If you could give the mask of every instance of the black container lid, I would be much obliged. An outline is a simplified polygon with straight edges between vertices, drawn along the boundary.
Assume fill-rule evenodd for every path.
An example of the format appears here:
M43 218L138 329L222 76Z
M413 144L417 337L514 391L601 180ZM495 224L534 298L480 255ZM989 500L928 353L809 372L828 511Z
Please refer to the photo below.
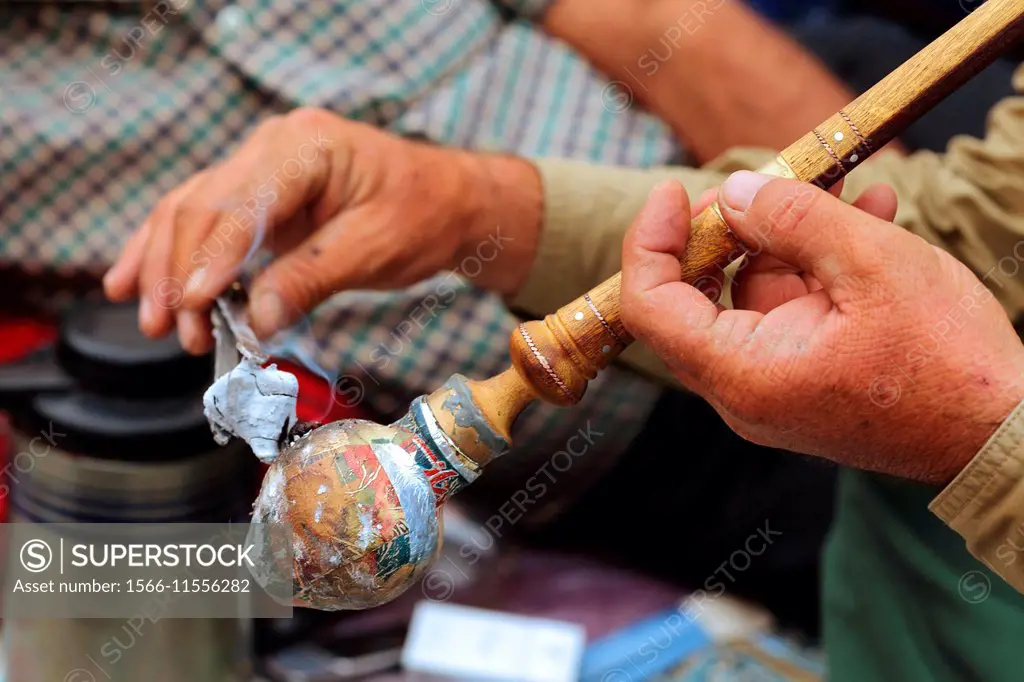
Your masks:
M15 418L16 425L27 435L49 437L59 449L105 459L133 461L169 461L188 458L208 451L216 447L207 421L203 413L201 393L183 397L147 400L106 396L79 390L36 395Z
M21 363L0 367L0 403L11 412L17 427L28 437L52 433L56 448L99 458L144 461L164 461L190 457L217 447L203 412L202 395L213 376L212 356L195 357L183 351L174 334L159 340L148 339L137 330L137 308L133 303L124 305L83 303L64 316L56 344Z
M56 349L58 363L79 387L101 394L127 397L156 398L185 395L200 390L211 382L213 369L212 355L198 357L185 353L174 333L157 340L146 338L138 329L137 304L82 304L65 314L60 328Z

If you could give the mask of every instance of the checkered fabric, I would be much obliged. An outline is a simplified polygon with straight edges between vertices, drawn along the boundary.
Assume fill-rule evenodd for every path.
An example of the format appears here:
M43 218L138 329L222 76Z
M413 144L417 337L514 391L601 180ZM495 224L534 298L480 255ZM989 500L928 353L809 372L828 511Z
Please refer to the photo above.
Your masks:
M170 0L158 2L45 2L0 4L0 254L0 264L100 272L115 259L121 245L162 195L190 175L230 153L261 118L300 106L321 107L404 134L418 134L442 144L513 152L525 157L558 156L637 167L680 161L682 154L664 124L645 112L625 106L612 85L565 45L544 35L534 22L550 0ZM411 397L435 389L453 372L481 378L497 372L508 363L507 338L517 320L496 296L473 288L465 279L439 278L398 293L344 292L326 304L283 343L286 350L331 376L343 375L339 388L385 416L403 412ZM528 470L588 422L601 434L587 459L609 463L636 435L659 392L651 384L615 368L594 381L582 405L567 411L537 405L517 425L517 449L534 455L518 459ZM426 297L454 285L458 295L444 297L426 321L417 311Z

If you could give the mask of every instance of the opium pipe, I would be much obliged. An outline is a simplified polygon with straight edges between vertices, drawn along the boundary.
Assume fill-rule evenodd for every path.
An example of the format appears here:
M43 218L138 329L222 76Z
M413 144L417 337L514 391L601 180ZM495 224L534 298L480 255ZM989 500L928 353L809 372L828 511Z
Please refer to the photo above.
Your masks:
M282 524L289 532L295 605L327 610L367 608L390 601L421 579L440 547L442 505L452 495L471 483L488 463L509 449L514 422L526 406L537 399L565 407L581 401L589 382L633 341L621 320L619 303L621 272L543 319L520 324L509 339L512 366L493 378L474 382L456 374L439 390L416 399L406 415L387 427L360 420L345 420L318 427L296 439L271 464L254 507L254 524ZM994 60L1023 31L1024 0L989 0L868 91L781 152L763 172L829 187L883 146L944 97ZM716 203L692 219L691 237L680 264L681 280L698 285L744 252L730 233Z

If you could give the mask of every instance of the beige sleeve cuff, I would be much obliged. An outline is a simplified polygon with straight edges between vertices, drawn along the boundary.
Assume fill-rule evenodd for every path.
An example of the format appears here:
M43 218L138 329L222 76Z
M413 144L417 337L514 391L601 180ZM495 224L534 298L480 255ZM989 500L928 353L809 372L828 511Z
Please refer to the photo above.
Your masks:
M929 509L966 540L967 548L972 554L1019 591L1024 592L1024 401L1009 416L965 469L929 504Z
M676 179L682 182L692 197L721 181L721 174L680 167L641 170L597 165L561 159L541 159L533 161L538 170L544 191L544 214L537 254L526 283L509 305L538 317L551 313L621 269L621 247L625 232L646 201L651 189L664 179Z

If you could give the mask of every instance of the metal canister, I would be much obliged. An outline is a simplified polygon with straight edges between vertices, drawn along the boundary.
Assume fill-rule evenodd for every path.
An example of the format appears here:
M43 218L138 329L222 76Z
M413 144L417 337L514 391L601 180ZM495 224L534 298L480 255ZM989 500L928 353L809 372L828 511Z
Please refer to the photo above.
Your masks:
M184 353L173 338L153 342L136 331L135 312L130 306L87 305L70 312L63 320L59 340L49 352L26 363L0 370L0 392L14 424L13 448L6 467L10 497L9 523L189 523L245 521L255 460L245 447L217 447L202 412L201 392L213 376L210 358L194 358ZM4 682L143 682L240 682L251 679L251 622L244 619L161 619L140 625L124 619L41 620L11 619L5 614L3 626Z

